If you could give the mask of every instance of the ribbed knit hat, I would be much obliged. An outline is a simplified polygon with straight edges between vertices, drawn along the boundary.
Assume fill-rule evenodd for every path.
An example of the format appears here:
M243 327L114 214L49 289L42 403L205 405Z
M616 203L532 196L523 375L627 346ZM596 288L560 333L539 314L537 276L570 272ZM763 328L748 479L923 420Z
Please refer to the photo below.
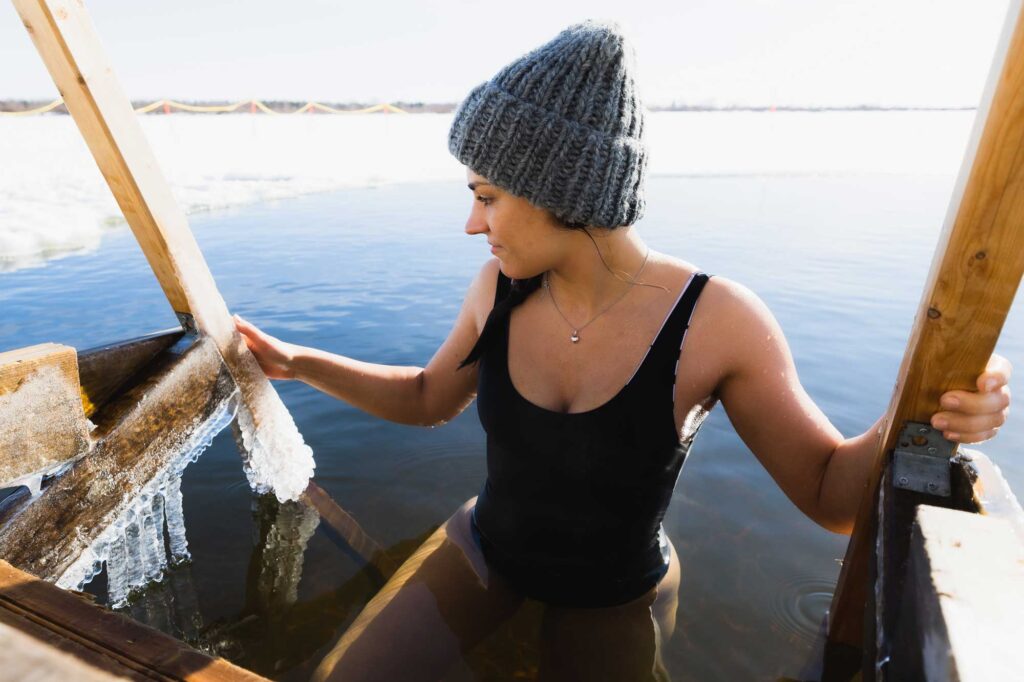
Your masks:
M634 52L616 24L587 22L569 27L551 41L504 67L490 80L474 88L458 108L449 135L449 150L459 161L498 186L552 212L563 221L605 227L633 224L642 217L645 206L643 186L648 154L643 135L644 111L634 82Z

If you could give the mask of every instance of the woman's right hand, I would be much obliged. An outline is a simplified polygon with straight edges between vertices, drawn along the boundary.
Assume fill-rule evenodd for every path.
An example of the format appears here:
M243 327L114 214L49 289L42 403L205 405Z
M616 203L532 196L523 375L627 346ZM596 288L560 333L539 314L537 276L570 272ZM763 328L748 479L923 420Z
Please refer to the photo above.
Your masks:
M295 372L293 366L293 362L295 355L295 346L265 333L238 315L233 315L236 328L242 336L248 348L253 354L267 377L273 379L295 379Z

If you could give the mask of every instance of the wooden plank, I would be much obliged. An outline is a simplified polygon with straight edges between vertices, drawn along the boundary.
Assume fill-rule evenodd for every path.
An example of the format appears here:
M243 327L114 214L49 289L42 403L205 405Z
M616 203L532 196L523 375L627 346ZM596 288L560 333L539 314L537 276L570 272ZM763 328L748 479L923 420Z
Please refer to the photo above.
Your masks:
M138 375L157 355L171 346L181 338L184 333L180 328L83 350L78 356L79 378L81 385L83 407L87 416L91 416L120 390L124 389L134 376Z
M89 649L75 645L26 619L15 616L0 608L0 680L14 682L66 682L70 680L85 682L106 682L125 679L150 680Z
M164 680L185 680L197 682L261 681L266 679L219 658L212 658L165 634L137 623L129 618L100 608L14 567L0 560L0 608L51 632L79 647L90 650L148 678Z
M55 581L156 474L178 455L183 444L235 390L210 339L201 339L180 355L169 351L150 367L152 374L113 404L97 418L100 439L93 452L45 489L40 496L0 529L0 558L41 577Z
M977 514L920 505L913 529L902 619L908 624L900 629L900 640L892 653L889 679L956 680L961 682L1020 679L1021 675L1019 644L1022 635L1021 616L1024 612L1024 547L1006 521Z
M119 85L82 2L74 0L13 0L13 3L126 218L174 311L189 325L193 319L199 330L212 337L242 395L239 417L247 432L247 451L251 453L262 445L267 457L290 460L289 467L308 469L307 481L312 474L312 453L302 440L289 413L242 340L196 242L144 136L130 102ZM297 499L305 487L306 480L288 490L274 490L282 498ZM253 482L261 488L272 487L277 482L257 480ZM272 475L255 466L253 476Z
M908 420L926 422L938 408L938 396L950 389L975 389L974 380L984 369L993 350L1024 271L1024 165L1024 67L1024 17L1021 13L1021 0L1012 0L1004 29L929 274L876 451L874 471L862 497L854 531L848 547L830 612L830 639L855 645L860 643L871 537L871 521L885 454L891 450L903 424Z
M333 498L315 482L311 480L300 501L316 510L322 522L358 557L377 568L385 580L397 570L398 564L383 547L367 534L355 519L335 502Z
M57 344L47 343L0 353L0 486L15 485L21 479L39 474L87 452L91 445L88 423L83 412L80 397L77 356L74 348Z

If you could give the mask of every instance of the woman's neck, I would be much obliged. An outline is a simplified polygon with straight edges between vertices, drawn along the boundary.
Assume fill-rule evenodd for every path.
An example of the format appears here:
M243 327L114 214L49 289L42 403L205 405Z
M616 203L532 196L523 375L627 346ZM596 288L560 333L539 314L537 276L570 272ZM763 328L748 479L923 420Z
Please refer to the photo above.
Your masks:
M572 235L574 241L565 258L546 273L548 284L564 314L575 320L587 320L598 314L632 287L631 280L644 265L649 249L631 227L625 227L612 230L591 230L593 239L581 230Z

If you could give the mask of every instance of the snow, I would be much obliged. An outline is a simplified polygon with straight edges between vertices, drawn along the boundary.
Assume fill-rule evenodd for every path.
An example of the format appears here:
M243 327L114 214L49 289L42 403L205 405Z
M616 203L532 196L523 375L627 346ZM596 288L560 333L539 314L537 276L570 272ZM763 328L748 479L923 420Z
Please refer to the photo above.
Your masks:
M348 187L401 182L436 181L462 182L464 170L446 151L451 114L379 115L172 115L141 116L141 124L178 201L191 213ZM974 116L974 111L930 112L848 112L655 112L647 117L651 175L910 173L956 175ZM49 259L97 248L106 230L124 228L119 211L70 116L49 114L35 117L0 118L0 271L41 265Z

